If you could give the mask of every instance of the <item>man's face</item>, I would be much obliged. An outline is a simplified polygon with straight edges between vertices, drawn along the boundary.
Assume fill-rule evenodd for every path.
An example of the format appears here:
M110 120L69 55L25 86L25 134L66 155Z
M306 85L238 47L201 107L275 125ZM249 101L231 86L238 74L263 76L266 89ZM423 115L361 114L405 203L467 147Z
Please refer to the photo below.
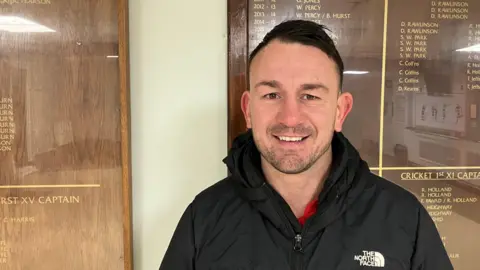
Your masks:
M334 130L341 131L343 121L351 108L352 102L351 94L346 93L339 95L339 75L334 61L329 58L326 54L317 48L296 43L284 43L277 41L273 41L259 52L252 62L250 69L250 91L246 91L242 97L242 107L247 123L247 127L252 129L255 142L263 158L275 168L281 172L290 174L303 172L309 168L329 149Z

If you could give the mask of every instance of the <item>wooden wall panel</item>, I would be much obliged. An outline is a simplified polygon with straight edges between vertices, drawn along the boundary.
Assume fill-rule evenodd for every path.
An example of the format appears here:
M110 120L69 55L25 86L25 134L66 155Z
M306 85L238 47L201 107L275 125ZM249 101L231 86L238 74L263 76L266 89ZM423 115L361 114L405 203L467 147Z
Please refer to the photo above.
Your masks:
M128 46L128 13L126 0L79 1L75 0L0 0L0 245L0 269L17 270L40 269L100 269L132 269L131 187Z

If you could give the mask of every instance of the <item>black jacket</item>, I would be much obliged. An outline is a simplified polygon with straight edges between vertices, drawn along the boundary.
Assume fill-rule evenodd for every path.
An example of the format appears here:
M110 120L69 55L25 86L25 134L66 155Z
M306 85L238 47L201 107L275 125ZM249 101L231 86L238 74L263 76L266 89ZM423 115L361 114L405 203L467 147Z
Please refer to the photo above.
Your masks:
M302 227L282 197L265 181L260 168L260 156L249 131L236 139L228 155L224 160L230 172L229 176L198 194L185 211L179 222L160 266L160 270L205 270L209 269L288 270L292 269L321 270L389 269L442 270L453 269L438 232L428 213L416 198L408 191L370 172L368 166L360 157L357 151L341 133L335 133L332 143L333 155L332 170L319 197L318 211Z

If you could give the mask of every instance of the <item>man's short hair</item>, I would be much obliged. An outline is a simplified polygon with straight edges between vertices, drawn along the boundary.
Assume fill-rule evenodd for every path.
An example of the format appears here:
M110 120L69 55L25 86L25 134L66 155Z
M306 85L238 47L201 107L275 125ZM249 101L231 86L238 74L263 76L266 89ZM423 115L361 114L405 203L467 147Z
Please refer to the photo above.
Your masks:
M313 46L319 49L329 56L336 64L340 80L339 87L342 88L343 80L344 65L341 57L333 41L325 30L331 31L324 25L318 24L312 21L302 20L288 20L279 24L266 34L263 39L251 53L248 60L248 79L250 72L250 66L252 61L259 51L268 45L271 41L276 40L286 43L298 43L309 46Z

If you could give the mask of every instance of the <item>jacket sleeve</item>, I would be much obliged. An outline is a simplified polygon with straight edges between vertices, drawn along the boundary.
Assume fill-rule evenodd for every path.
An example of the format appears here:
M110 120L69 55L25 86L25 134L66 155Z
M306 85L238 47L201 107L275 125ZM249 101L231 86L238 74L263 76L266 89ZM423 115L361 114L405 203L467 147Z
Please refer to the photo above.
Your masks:
M192 203L186 209L181 217L170 241L163 259L158 270L194 270L194 264L195 248L193 227L192 208Z
M415 251L413 255L411 267L412 270L452 270L454 269L448 255L439 233L431 217L424 207L420 205L418 219L416 241Z

